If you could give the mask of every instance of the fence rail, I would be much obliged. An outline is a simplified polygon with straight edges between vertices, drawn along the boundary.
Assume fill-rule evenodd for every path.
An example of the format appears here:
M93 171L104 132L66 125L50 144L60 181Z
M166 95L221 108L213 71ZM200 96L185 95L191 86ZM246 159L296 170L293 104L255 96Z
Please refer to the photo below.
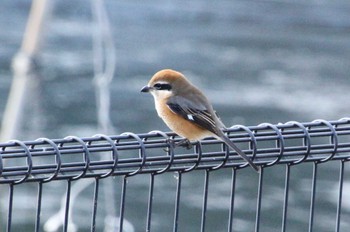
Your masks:
M236 153L230 150L218 140L212 139L206 139L194 145L192 150L174 147L172 141L181 139L174 134L157 131L144 134L125 133L115 136L97 135L87 138L82 138L71 136L61 139L52 139L42 138L32 141L25 141L13 140L0 144L0 184L10 185L7 226L7 231L11 231L13 191L14 186L27 182L39 182L41 187L43 183L58 180L75 180L86 178L92 178L96 180L94 200L97 206L98 186L98 180L112 176L123 176L125 182L122 186L119 227L122 232L123 224L126 177L142 174L147 174L151 175L148 205L146 230L151 230L151 222L154 176L167 172L175 172L179 174L176 193L173 231L177 231L182 173L205 169L205 176L201 225L201 231L205 231L208 194L209 172L215 170L226 168L232 168L234 174L239 169L250 167ZM255 231L259 231L263 174L265 168L282 164L286 165L285 192L283 207L282 232L286 230L289 183L289 171L291 166L307 162L314 162L309 225L309 232L313 227L317 164L335 160L341 161L341 165L337 206L336 231L340 231L340 220L342 201L344 163L350 159L350 117L334 121L318 120L302 123L292 121L275 125L267 123L249 127L240 125L233 126L226 131L227 135L253 159L254 163L263 167L262 172L259 177L255 227ZM235 183L235 175L232 176L232 195L228 225L228 231L232 231ZM64 231L67 231L70 189L70 185L67 191ZM39 231L41 199L41 189L39 189L36 225L36 231ZM95 222L96 206L94 206L91 227L91 231L95 230Z
M94 177L102 178L111 175L123 175L130 176L145 173L151 173L158 174L169 171L176 171L187 172L196 169L216 169L224 167L242 168L248 166L233 151L228 151L223 145L222 149L214 151L205 151L207 146L221 143L213 139L207 139L196 145L194 151L179 149L172 146L171 140L178 140L174 134L156 131L145 134L126 133L116 136L97 135L89 138L81 138L70 136L63 139L54 139L40 138L34 141L24 141L12 140L6 143L0 143L0 184L5 183L19 184L26 181L45 181ZM227 130L229 137L235 142L242 147L245 152L253 157L255 163L265 167L277 164L288 164L293 165L303 162L324 162L330 160L350 160L350 140L346 140L350 134L350 119L342 119L337 121L316 120L308 123L291 122L274 125L266 123L251 127L241 126L235 126ZM47 163L39 162L44 159ZM105 157L101 161L98 157ZM77 160L72 163L71 159Z

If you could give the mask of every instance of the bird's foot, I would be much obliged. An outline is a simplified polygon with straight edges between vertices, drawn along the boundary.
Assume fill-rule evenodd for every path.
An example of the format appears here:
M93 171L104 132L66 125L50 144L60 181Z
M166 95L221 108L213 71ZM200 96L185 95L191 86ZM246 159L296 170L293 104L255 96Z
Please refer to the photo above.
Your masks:
M178 141L180 142L175 143L175 146L179 146L184 147L187 149L191 149L193 146L191 142L187 139L183 139L183 140Z
M167 143L171 146L170 147L176 148L174 147L183 147L187 149L191 149L193 146L193 144L187 139L183 139L177 142L176 143L174 139L169 139L171 138L167 139ZM164 151L169 152L170 149L168 148L163 149Z

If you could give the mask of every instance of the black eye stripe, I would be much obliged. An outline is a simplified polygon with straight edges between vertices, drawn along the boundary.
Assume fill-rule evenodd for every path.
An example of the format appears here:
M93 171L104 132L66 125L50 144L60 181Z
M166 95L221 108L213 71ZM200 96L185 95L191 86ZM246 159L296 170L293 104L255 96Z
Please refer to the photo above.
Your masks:
M156 83L154 86L155 89L160 90L171 90L172 88L170 84L162 83Z

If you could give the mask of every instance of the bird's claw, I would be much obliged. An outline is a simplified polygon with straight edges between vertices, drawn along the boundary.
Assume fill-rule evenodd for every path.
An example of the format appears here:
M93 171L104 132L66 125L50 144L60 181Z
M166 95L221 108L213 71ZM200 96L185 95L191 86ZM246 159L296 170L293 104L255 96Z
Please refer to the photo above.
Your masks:
M193 145L188 139L184 139L177 142L176 143L174 139L169 139L171 138L167 139L167 143L173 148L178 147L183 147L187 149L191 149L193 146ZM169 152L169 148L170 147L162 149L166 152Z
M183 139L183 140L178 141L180 142L175 143L175 146L179 146L184 147L187 149L191 149L193 146L191 142L187 139Z

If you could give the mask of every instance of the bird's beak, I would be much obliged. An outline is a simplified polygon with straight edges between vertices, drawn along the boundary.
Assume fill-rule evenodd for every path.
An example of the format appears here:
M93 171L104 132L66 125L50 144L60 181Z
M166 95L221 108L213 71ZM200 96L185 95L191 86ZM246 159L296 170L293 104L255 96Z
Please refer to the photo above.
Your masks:
M145 92L146 93L150 91L151 87L148 86L144 86L141 90L141 92Z

